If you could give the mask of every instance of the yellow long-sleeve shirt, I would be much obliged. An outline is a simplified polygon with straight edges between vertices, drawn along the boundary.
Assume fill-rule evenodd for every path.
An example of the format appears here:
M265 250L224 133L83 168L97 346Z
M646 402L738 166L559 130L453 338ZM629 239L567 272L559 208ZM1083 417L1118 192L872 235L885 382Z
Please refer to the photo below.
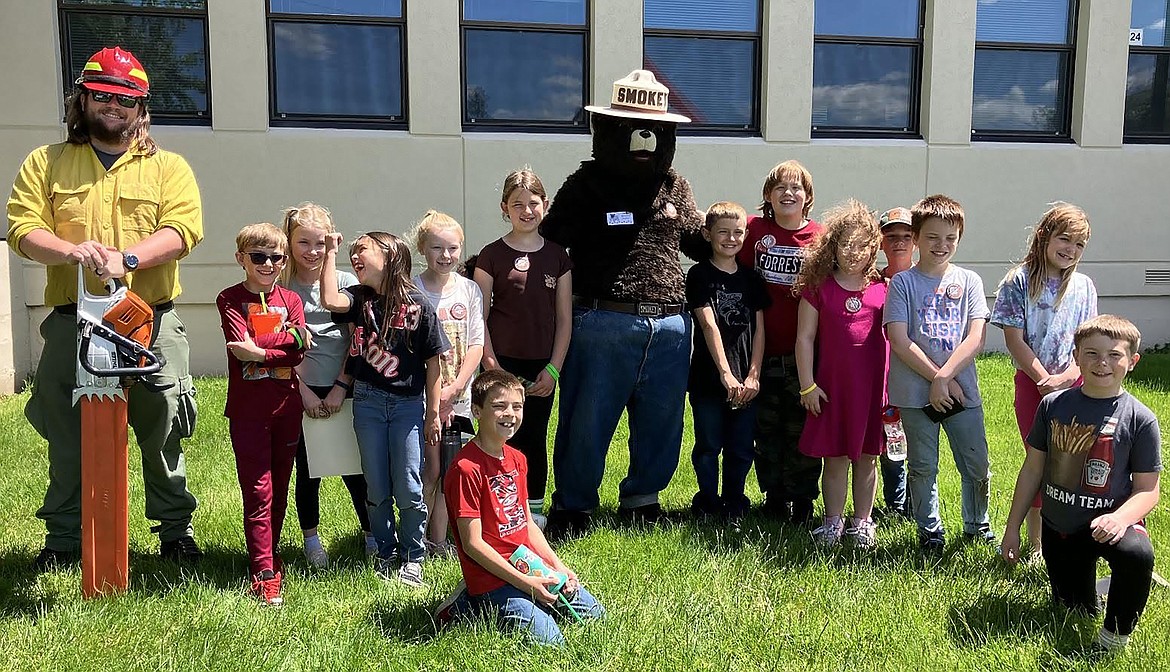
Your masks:
M14 252L28 258L20 249L21 241L32 231L40 228L74 244L92 240L123 251L163 228L171 228L181 236L185 244L184 257L203 237L201 200L193 172L187 162L177 154L161 150L150 156L134 148L122 156L106 171L89 144L61 143L39 147L27 157L17 176L7 205L9 245ZM156 305L181 295L177 259L126 275L127 285L149 304ZM77 302L76 266L70 264L48 265L44 301L49 307ZM88 278L88 290L96 294L105 293L96 277Z

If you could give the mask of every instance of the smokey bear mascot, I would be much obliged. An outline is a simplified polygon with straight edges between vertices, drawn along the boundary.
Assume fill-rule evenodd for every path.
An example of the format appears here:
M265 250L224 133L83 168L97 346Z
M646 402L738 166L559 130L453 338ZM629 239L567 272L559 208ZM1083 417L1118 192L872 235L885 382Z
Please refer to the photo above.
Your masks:
M607 451L623 410L628 411L630 466L619 487L619 511L625 520L654 523L661 515L659 494L669 483L679 462L691 342L692 321L684 306L684 279L678 252L698 261L710 257L710 248L701 235L702 215L696 206L689 182L672 170L677 125L690 119L667 111L668 90L648 71L638 70L615 83L610 107L586 106L591 115L592 160L583 162L558 190L540 231L545 237L567 248L573 263L573 327L571 344L564 366L553 461L555 487L549 519L549 534L561 536L587 530L598 502Z

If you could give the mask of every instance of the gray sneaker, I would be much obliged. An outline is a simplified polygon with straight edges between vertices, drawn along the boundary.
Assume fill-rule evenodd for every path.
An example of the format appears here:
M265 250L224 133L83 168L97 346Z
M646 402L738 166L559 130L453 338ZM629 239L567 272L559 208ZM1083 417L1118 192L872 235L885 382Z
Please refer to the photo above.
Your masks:
M844 529L844 520L841 516L825 517L822 525L812 531L812 535L815 542L822 547L830 547L837 546L840 542Z
M423 573L421 562L407 561L397 571L397 580L407 585L414 587L423 587Z
M396 577L399 566L399 560L398 556L384 557L374 556L374 571L377 576L382 579L388 581L392 580Z
M876 526L871 519L867 519L849 518L851 525L846 529L845 534L851 539L857 548L866 549L873 549L876 545Z
M304 553L307 561L310 566L317 569L324 569L328 567L329 563L329 558L327 553L319 542L315 544L305 544Z

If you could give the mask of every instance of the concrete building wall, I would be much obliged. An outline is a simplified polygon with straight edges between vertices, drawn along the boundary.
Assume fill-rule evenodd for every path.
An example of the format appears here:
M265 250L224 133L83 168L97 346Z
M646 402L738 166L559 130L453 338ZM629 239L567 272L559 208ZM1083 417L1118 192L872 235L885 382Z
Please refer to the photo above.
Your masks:
M1081 0L1074 86L1073 144L971 143L970 132L976 0L928 2L925 33L920 140L831 140L810 138L813 10L791 10L791 2L765 2L761 134L759 138L683 137L674 164L691 181L699 206L730 198L753 208L759 201L763 176L777 162L794 157L810 167L816 182L814 214L851 195L878 209L910 204L928 193L945 192L961 200L969 223L956 260L980 272L990 295L1011 261L1022 256L1027 230L1053 200L1069 200L1087 209L1095 228L1082 267L1099 285L1102 310L1123 313L1138 322L1149 344L1170 341L1170 286L1144 284L1145 269L1170 267L1170 193L1165 186L1170 167L1170 146L1121 144L1127 54L1125 25L1130 0ZM265 17L262 1L208 0L213 126L209 127L156 126L153 133L163 146L184 155L195 169L204 201L206 239L183 264L180 314L191 335L193 371L208 375L225 370L222 339L212 301L219 290L241 277L232 259L235 232L245 223L276 220L282 207L309 199L329 206L346 237L372 228L403 232L429 207L447 211L466 226L469 254L506 231L498 210L499 186L508 171L526 164L537 170L552 193L591 149L588 135L465 132L461 131L458 0L407 2L408 131L269 128ZM19 57L19 67L0 70L0 90L20 93L21 105L9 105L0 119L0 183L9 184L26 154L38 145L63 139L59 40L53 2L5 2L0 44ZM18 390L38 359L44 270L37 265L6 254L0 272L11 300L0 302L0 391ZM592 102L607 103L612 81L642 64L641 4L624 0L592 0L589 67ZM991 347L1003 346L997 330L992 330Z

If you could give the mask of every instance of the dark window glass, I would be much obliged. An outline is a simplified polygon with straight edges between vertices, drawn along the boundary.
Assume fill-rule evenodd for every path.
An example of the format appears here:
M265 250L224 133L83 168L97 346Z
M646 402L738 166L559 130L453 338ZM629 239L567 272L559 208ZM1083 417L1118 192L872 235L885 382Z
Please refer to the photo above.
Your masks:
M401 44L400 26L308 23L273 21L273 65L275 76L274 114L278 118L300 115L338 117L382 117L395 122L403 119Z
M402 16L402 0L270 0L270 12L275 13L329 15L398 18Z
M976 42L1003 42L1037 44L1064 44L1071 43L1070 0L978 0Z
M485 121L547 122L582 126L585 89L585 36L580 33L479 29L467 28L465 32L465 122L478 123Z
M142 7L175 9L206 10L206 0L62 0L61 4L65 6L69 5L110 6L122 5L132 7Z
M815 5L814 31L816 35L833 35L863 37L896 37L916 39L919 34L920 4L918 0L816 0Z
M1170 47L1170 42L1167 41L1166 21L1170 16L1170 4L1165 0L1132 0L1130 27L1143 30L1143 40L1141 46L1150 47Z
M88 58L104 47L119 46L132 52L143 65L150 81L150 107L153 120L210 119L205 15L177 16L149 13L92 12L64 9L62 16L65 35L64 53L65 84L69 91Z
M479 21L584 26L586 22L586 0L463 0L463 20L468 21Z
M1170 141L1170 45L1165 27L1166 19L1170 13L1170 3L1165 0L1133 0L1131 12L1131 42L1125 104L1124 136L1127 141ZM1142 33L1140 45L1132 40L1133 29L1140 29Z
M913 130L912 120L915 116L911 108L912 90L917 78L915 47L831 43L814 45L813 94L813 129L832 128L872 129L907 132Z
M696 133L709 132L737 134L758 130L761 0L644 0L644 68L653 72L658 80L669 88L670 110L691 118L692 123L679 127L683 132Z
M758 27L760 6L758 0L677 0L670 2L659 0L646 0L644 4L644 28L756 32Z
M977 131L1018 132L1048 135L1067 134L1066 83L1068 79L1068 53L1059 51L1037 51L986 49L977 49L975 57L974 90L972 125Z
M921 0L815 0L812 131L818 135L855 134L915 135L918 131L918 93L921 76Z
M756 42L745 40L688 37L658 37L646 36L645 41L645 67L655 73L657 79L669 88L669 110L687 116L697 125L738 127L749 130L753 125Z

